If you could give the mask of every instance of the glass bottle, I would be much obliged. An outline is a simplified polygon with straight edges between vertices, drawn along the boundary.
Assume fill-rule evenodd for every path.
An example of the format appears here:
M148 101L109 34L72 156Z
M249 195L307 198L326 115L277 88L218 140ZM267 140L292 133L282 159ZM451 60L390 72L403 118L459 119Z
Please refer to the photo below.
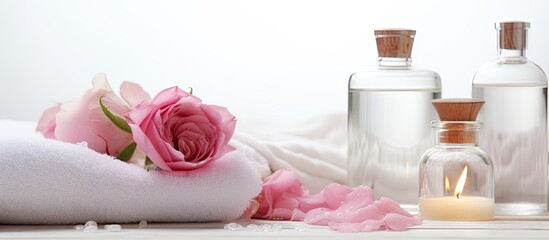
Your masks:
M348 118L348 182L350 186L364 185L373 187L375 198L383 196L392 198L401 204L406 210L417 213L418 187L418 164L422 153L433 145L432 131L427 123L431 120L436 118L436 114L431 105L432 100L440 97L441 88L440 77L436 72L411 66L411 53L415 34L415 30L399 29L387 29L385 30L375 30L375 34L379 57L379 64L376 68L352 74L349 81Z
M439 220L493 220L494 208L494 200L493 195L494 187L492 163L486 152L479 148L476 142L477 131L481 130L483 123L474 121L484 102L480 100L466 99L439 99L432 102L439 113L441 121L433 121L431 125L436 129L436 146L428 150L421 159L419 183L420 185L419 212L424 219Z
M542 69L525 57L527 34L530 24L526 22L503 22L495 24L498 34L498 58L483 65L473 78L472 92L474 98L484 99L486 103L478 118L485 122L486 128L480 136L479 145L488 151L494 161L496 214L507 215L526 215L544 213L547 209L548 146L547 121L547 78Z

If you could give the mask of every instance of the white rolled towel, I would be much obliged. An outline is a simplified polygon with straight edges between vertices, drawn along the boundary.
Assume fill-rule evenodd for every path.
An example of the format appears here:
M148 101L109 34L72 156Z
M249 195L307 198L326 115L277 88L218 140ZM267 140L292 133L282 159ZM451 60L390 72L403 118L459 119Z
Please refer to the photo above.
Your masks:
M204 167L190 172L185 177L177 177L163 174L159 172L148 172L138 166L115 160L108 156L97 153L85 147L63 142L32 137L13 137L8 134L0 137L0 224L67 224L82 223L92 220L102 223L118 223L137 222L144 220L151 222L184 222L228 220L239 217L247 207L251 199L260 193L261 179L257 171L241 152L234 151Z

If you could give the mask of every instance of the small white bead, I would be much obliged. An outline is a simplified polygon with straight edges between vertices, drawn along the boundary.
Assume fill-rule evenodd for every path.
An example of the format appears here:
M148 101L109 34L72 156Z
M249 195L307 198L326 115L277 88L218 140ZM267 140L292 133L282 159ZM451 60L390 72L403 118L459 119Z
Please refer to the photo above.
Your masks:
M273 229L272 225L268 224L264 224L262 225L261 226L261 230L265 232L272 232L273 230Z
M282 229L282 225L277 223L276 223L272 225L272 230L275 231L281 231Z
M80 231L84 230L84 227L86 226L82 225L76 225L75 224L74 229Z
M229 223L224 225L224 229L226 229L230 231L241 231L243 228L243 226L239 224L235 223Z
M255 224L249 224L249 226L248 224L246 228L248 232L249 231L255 231L253 232L260 230L261 230L259 226Z
M147 227L147 221L143 220L141 222L140 220L139 227L137 228L142 229Z
M110 232L116 232L121 231L122 228L121 225L116 224L112 224L110 225L106 225L105 224L104 229Z
M84 227L91 226L96 226L97 228L97 223L94 221L87 221L84 226Z
M296 224L294 227L295 230L302 232L307 231L309 230L309 226L306 224Z
M83 231L86 232L94 232L98 229L97 226L91 225L84 227Z

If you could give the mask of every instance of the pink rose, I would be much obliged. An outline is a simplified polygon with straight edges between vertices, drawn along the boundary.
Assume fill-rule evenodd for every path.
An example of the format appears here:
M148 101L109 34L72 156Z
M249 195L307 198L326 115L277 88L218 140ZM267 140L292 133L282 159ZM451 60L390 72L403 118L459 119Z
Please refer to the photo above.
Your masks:
M75 143L86 141L90 149L113 156L117 156L121 150L133 141L131 134L124 132L113 124L105 115L100 108L99 101L100 97L104 96L102 100L104 104L111 112L122 115L130 111L133 106L141 101L150 99L147 93L145 93L139 85L125 81L121 86L120 92L123 99L114 94L110 86L107 81L105 74L97 74L92 81L93 88L86 91L83 96L55 106L45 111L38 123L36 130L41 133L47 138L68 142Z
M189 94L176 87L172 87L161 92L151 101L142 102L132 111L125 116L132 130L133 136L138 148L144 152L157 167L166 171L183 171L199 168L218 158L228 152L235 149L228 144L234 132L236 121L234 116L230 114L226 108L212 105L203 104L199 98Z

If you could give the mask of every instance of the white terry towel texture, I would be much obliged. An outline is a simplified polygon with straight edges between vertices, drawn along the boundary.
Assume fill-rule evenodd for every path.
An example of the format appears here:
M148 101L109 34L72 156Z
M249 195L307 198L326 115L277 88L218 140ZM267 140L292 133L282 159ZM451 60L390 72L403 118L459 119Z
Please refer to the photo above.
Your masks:
M261 184L256 170L264 177L279 169L290 168L300 176L303 184L312 193L318 192L327 185L334 182L346 184L347 125L345 114L330 114L299 123L286 123L270 121L253 121L239 120L235 134L231 142L238 150L209 165L212 169L209 174L201 175L191 171L188 178L180 178L147 172L139 167L117 161L88 149L67 143L44 139L33 131L37 123L28 122L0 121L0 216L0 223L43 224L55 224L82 223L91 219L104 223L146 221L170 222L223 220L238 217L247 206L247 201L259 193Z
M0 224L67 224L82 223L92 220L102 223L116 223L137 222L144 220L151 222L183 222L228 220L239 217L249 204L249 200L258 195L261 187L261 180L256 170L248 159L238 151L234 151L200 169L190 172L184 177L176 177L154 172L149 172L135 165L125 163L95 152L85 147L58 141L43 139L30 135L14 137L17 132L12 129L20 124L0 122L0 200ZM30 132L22 128L22 132Z

